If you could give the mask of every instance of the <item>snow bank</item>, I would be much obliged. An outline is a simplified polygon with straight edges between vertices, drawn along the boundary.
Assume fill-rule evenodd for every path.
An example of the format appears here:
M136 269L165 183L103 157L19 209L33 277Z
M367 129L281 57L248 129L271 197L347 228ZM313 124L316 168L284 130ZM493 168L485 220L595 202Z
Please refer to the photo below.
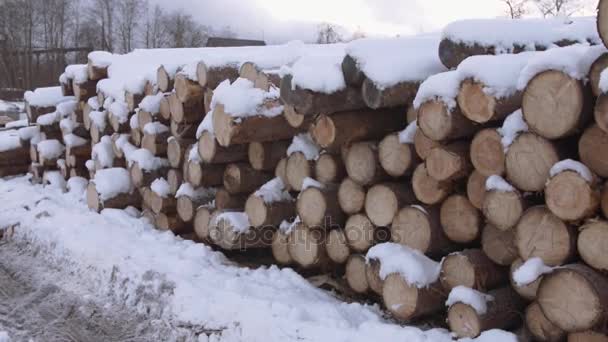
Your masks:
M286 201L293 201L293 199L289 193L286 189L285 185L281 179L278 177L271 180L265 184L258 190L253 195L262 199L265 203L270 204L275 202Z
M155 121L156 122L151 122L146 124L143 129L143 132L148 135L156 135L164 133L169 131L169 127L159 122Z
M39 154L41 158L48 159L48 160L55 159L59 158L63 153L65 151L65 147L59 141L55 139L45 140L39 142L36 146Z
M158 94L154 95L149 95L143 98L142 100L139 104L139 108L144 111L155 114L159 112L160 110L160 105L161 101L164 97L164 94L159 92Z
M0 342L11 342L11 339L8 333L9 332L4 331L0 331Z
M226 212L221 214L216 217L213 223L215 225L222 221L229 223L232 227L232 231L242 234L248 233L250 226L249 219L247 214L243 212Z
M120 194L131 193L134 188L130 176L129 171L123 168L109 168L96 171L93 182L101 200L104 201L114 197Z
M184 196L194 200L206 197L210 197L214 195L218 191L214 188L203 188L203 187L195 189L190 183L185 182L181 185L177 191L175 196L176 198Z
M457 286L451 290L445 305L449 307L457 303L465 304L471 307L480 315L484 315L487 311L487 302L494 300L493 296L489 295L483 293L467 287L461 286Z
M51 107L55 106L59 103L65 101L75 99L71 96L64 97L62 93L61 87L47 87L45 88L38 88L33 91L29 91L25 92L24 96L25 100L30 106L41 107Z
M399 142L402 144L412 144L414 143L414 139L417 129L417 120L415 120L409 124L404 130L399 133Z
M432 100L438 100L444 103L450 111L457 107L456 99L459 92L461 80L459 73L455 70L441 73L431 76L421 84L413 103L415 109L417 109L426 102Z
M542 259L538 257L534 257L529 259L516 270L514 271L513 275L513 279L518 286L524 286L530 284L535 281L541 276L545 274L551 273L555 268L550 267L545 265Z
M440 263L434 261L418 251L410 248L406 246L394 243L384 243L375 246L370 249L366 255L367 260L378 260L380 263L380 278L384 280L391 274L398 274L411 286L415 286L419 288L424 288L434 283L438 280L440 272Z
M512 53L515 46L522 47L527 50L535 50L537 46L544 47L552 47L555 43L565 40L582 43L591 42L597 44L601 43L596 26L596 21L594 17L574 18L528 19L480 19L456 21L445 27L443 31L442 38L467 45L478 45L488 47L495 47L496 53Z
M291 84L293 89L299 88L321 93L330 94L345 89L346 85L342 71L341 65L345 55L344 46L339 46L339 48L329 49L323 53L306 55L298 60L290 67L284 67L281 73L293 75Z
M30 133L36 130L30 129L29 128L21 129L18 131L14 130L0 131L0 152L4 152L20 148L21 146L21 132L23 129L24 133ZM28 139L22 139L25 140L30 140Z
M307 160L314 160L318 159L320 152L320 148L313 140L309 133L302 133L293 137L292 144L288 147L287 152L287 156L291 156L293 154L297 152L302 152Z
M505 153L507 152L509 147L515 140L520 133L527 132L529 129L527 124L524 120L522 110L518 110L508 116L504 121L502 127L498 129L498 133L502 136L501 142Z
M168 198L171 192L170 189L170 186L168 182L165 178L159 178L155 180L154 180L151 185L151 190L159 196L163 198Z
M221 103L224 107L224 111L234 117L245 117L261 115L269 117L274 117L283 113L283 106L277 104L280 97L278 88L272 86L268 92L254 87L254 83L244 78L239 78L231 84L229 80L223 81L214 91L211 107L213 108Z
M486 191L512 192L515 192L516 190L512 185L505 180L505 179L498 175L493 175L489 177L488 177L486 181L485 186Z
M577 173L584 179L588 182L592 184L594 177L590 169L584 164L577 161L571 159L567 159L559 162L553 165L553 166L550 170L550 177L554 177L560 173L566 171L573 171Z
M91 155L92 159L96 160L102 168L108 168L112 167L115 156L113 149L112 144L111 138L109 136L105 136L101 138L100 142L94 145L92 149L92 153Z

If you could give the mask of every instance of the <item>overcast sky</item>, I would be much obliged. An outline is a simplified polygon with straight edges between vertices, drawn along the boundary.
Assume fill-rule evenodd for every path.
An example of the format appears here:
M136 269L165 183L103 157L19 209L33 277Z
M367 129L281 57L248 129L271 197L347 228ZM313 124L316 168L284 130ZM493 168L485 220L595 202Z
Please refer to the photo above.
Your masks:
M330 22L344 26L351 30L359 29L371 34L393 35L437 31L451 21L468 18L492 18L504 15L505 5L499 0L153 0L167 8L182 8L205 24L216 27L229 26L243 38L265 39L273 44L295 39L314 40L316 27L319 22Z

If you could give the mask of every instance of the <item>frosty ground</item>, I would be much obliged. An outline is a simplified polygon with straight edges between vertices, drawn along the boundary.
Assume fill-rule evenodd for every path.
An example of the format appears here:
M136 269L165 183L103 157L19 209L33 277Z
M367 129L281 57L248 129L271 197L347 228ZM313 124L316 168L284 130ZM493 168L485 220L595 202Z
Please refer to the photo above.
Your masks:
M83 188L72 189L69 193L30 184L26 176L0 181L0 223L6 228L0 249L0 331L6 330L13 340L56 341L288 341L450 341L451 337L446 331L437 329L424 332L420 329L400 326L384 319L379 307L344 302L325 291L315 288L292 270L273 267L253 269L240 267L206 246L177 238L170 233L157 231L132 211L106 210L100 214L90 212L83 201ZM512 336L506 336L505 341L512 340Z

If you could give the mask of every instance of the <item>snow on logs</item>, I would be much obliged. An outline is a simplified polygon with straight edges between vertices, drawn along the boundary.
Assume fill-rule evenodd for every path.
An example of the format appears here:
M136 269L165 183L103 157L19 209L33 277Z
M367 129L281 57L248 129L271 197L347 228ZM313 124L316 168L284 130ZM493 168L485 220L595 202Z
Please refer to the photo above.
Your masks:
M110 168L97 171L94 179L92 179L87 189L87 203L90 208L98 212L103 209L110 208L124 209L128 206L140 207L140 202L131 179L128 170L121 168Z

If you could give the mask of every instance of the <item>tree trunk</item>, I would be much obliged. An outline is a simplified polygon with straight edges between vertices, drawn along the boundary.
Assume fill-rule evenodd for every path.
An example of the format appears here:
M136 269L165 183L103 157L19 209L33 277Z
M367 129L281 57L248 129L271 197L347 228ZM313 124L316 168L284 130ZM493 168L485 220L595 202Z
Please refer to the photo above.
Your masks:
M450 111L446 104L438 100L429 100L421 105L418 110L418 125L423 134L430 139L437 141L452 140L460 138L466 138L472 136L478 130L474 123L462 115L458 107Z
M420 161L417 155L413 144L403 143L399 142L399 137L397 133L386 136L380 143L379 146L379 159L381 165L388 175L396 178L411 174Z
M272 178L271 174L254 170L249 164L243 163L237 164L230 164L226 167L223 178L223 183L226 190L232 194L245 193L250 193L258 189Z
M167 176L168 169L164 167L156 170L145 170L140 167L137 162L134 162L129 169L132 181L135 187L139 188L151 185L153 181L159 178Z
M337 188L327 186L323 189L319 189L312 187L301 192L296 205L297 211L303 223L308 227L318 227L327 229L338 226L343 227L346 218L339 206L337 198Z
M233 163L247 160L248 145L244 144L238 145L231 145L227 147L221 146L218 144L214 136L211 132L205 131L201 136L198 142L198 152L204 162L210 164L222 164Z
M445 290L451 290L458 286L463 286L481 291L485 291L497 288L508 283L508 273L506 268L499 266L486 256L482 250L478 249L468 249L461 252L451 254L445 257L442 263L440 280Z
M166 94L163 97L160 102L158 117L157 119L163 123L163 124L167 124L170 122L171 118L171 112L170 97L175 95L172 92L170 95Z
M164 213L156 214L155 220L155 224L158 229L164 231L170 231L176 234L181 234L189 232L191 230L191 226L182 221L180 218L174 215L168 215Z
M364 101L367 106L373 109L396 107L410 104L414 99L420 85L420 82L411 81L405 82L401 82L389 87L382 87L366 77L362 85L362 96Z
M387 226L391 224L399 209L407 205L415 204L416 200L415 195L411 187L411 183L407 182L406 184L400 183L384 183L378 184L370 188L367 193L365 203L365 212L373 224L380 227Z
M480 211L473 206L466 196L456 194L449 197L442 203L440 211L440 221L446 235L451 241L462 244L472 243L479 238L481 232L483 221L480 214Z
M170 124L170 131L173 136L178 139L191 140L196 140L196 133L199 123L200 122L190 123L178 123L172 120Z
M198 198L191 198L187 196L181 196L177 198L177 212L182 221L189 223L193 222L196 216L197 210L200 206L205 205L211 202L213 198L206 197Z
M470 150L470 158L473 165L479 173L487 177L494 175L502 175L505 171L505 154L503 146L501 142L502 137L495 128L480 130L475 136L471 143Z
M168 147L167 139L171 136L169 132L162 132L164 133L156 134L152 135L144 133L141 143L141 147L149 151L154 155L160 157L167 157L167 145Z
M76 82L73 82L73 89L75 100L81 102L86 102L89 98L97 96L97 81L88 80L80 84Z
M539 192L543 190L546 182L549 178L549 173L552 166L559 161L559 156L556 148L551 142L541 137L531 133L523 133L517 137L509 149L506 155L506 172L508 179L514 186L523 191Z
M582 332L577 332L568 334L568 342L608 342L608 334L589 330Z
M522 92L517 91L509 96L500 98L488 94L483 90L487 87L481 82L478 82L472 79L466 79L461 84L457 100L459 106L463 115L471 121L482 124L492 121L502 120L507 116L522 107Z
M340 185L338 191L338 200L340 207L346 215L353 215L360 212L364 209L366 193L367 193L365 189L356 182L349 178L345 178Z
M255 170L262 171L271 171L275 170L279 162L286 154L287 149L292 142L289 140L279 140L279 141L260 143L262 142L253 142L248 145L248 158L251 165Z
M453 243L447 239L440 224L439 211L438 207L423 207L412 205L403 208L398 212L390 227L392 241L404 245L421 252L426 255L441 257L454 250L455 247Z
M454 183L450 181L442 182L437 181L429 175L425 164L421 163L415 170L412 179L412 186L417 199L424 204L431 205L437 204L441 202L451 193L454 186Z
M211 242L210 234L211 228L211 222L213 214L215 209L209 206L201 206L196 209L194 220L194 231L197 237L202 241L207 243Z
M366 78L365 74L360 70L358 62L354 58L347 54L344 58L341 65L342 71L346 84L353 87L359 87L362 85Z
M284 104L284 115L285 119L288 123L288 124L294 128L299 128L304 130L308 129L315 119L315 115L305 115L298 113L294 107L288 104Z
M272 243L272 239L275 228L266 226L257 228L251 227L245 232L240 232L239 227L235 227L228 219L218 217L217 222L211 226L211 237L214 243L223 249L228 250L244 250L258 248L269 248Z
M134 93L127 91L125 93L125 101L127 105L129 112L134 112L135 110L139 105L145 96L146 95L138 93Z
M407 321L437 313L443 310L446 295L439 282L433 284L426 287L420 288L410 285L398 274L390 274L384 281L382 293L384 305L393 316L398 320Z
M99 212L104 209L124 209L129 206L140 207L141 200L137 192L131 193L124 193L118 194L111 198L104 200L101 199L97 191L93 182L88 185L86 194L87 202L89 208L97 212Z

